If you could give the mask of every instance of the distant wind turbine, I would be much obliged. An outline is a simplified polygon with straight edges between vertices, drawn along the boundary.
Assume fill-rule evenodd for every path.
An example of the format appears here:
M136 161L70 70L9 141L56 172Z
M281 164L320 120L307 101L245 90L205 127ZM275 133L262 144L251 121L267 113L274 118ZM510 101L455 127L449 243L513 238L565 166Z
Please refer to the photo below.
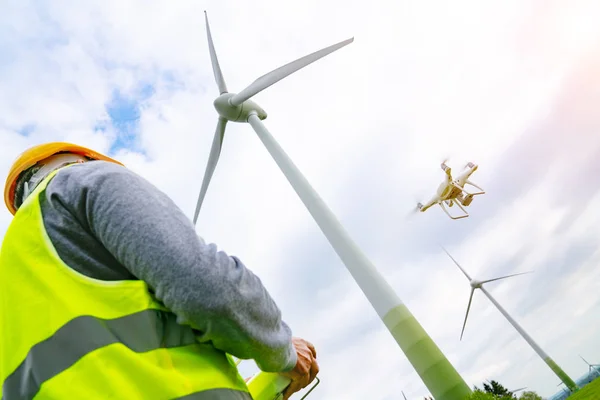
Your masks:
M353 42L353 37L298 59L276 69L258 78L247 87L236 94L228 91L217 57L205 11L206 26L209 50L214 74L220 95L214 100L214 106L219 116L215 133L193 220L195 224L221 151L227 121L248 122L256 133L355 280L429 390L437 400L462 400L472 391L469 387L386 281L352 240L331 211L273 137L262 122L267 117L267 113L251 99L256 94L313 62ZM311 118L299 109L296 118Z
M467 309L461 333L461 341L464 331L475 289L480 289L513 326L517 331L537 353L550 368L572 392L578 390L578 386L540 347L494 298L483 286L483 284L507 278L533 272L531 271L514 274L482 281L472 279L468 274L443 246L441 246L444 251L456 265L470 282L471 290Z
M592 371L594 371L596 375L600 377L600 364L591 364L580 355L579 356L589 367L588 372L588 376L590 375Z

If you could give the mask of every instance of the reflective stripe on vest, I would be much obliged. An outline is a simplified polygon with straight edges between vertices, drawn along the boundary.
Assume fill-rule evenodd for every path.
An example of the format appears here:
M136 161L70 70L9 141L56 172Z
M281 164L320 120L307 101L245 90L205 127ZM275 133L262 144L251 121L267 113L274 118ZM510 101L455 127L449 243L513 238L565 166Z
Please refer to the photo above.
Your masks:
M87 277L70 268L60 259L46 233L42 219L39 198L48 183L58 171L54 171L34 191L20 207L6 233L0 254L0 381L2 389L1 400L26 399L121 399L251 400L247 387L231 358L211 345L198 343L191 327L178 324L174 315L153 297L144 281L103 281Z

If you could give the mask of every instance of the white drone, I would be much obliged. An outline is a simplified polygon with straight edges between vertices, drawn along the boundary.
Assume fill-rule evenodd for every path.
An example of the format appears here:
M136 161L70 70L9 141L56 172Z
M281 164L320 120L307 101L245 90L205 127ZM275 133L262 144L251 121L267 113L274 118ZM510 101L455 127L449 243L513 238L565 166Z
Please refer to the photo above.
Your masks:
M474 196L484 194L484 190L469 180L470 177L477 169L479 165L469 162L465 165L466 170L460 174L458 178L453 179L451 173L451 168L447 166L446 160L441 163L441 168L446 172L446 179L439 186L436 194L426 204L418 203L416 211L424 212L434 205L438 204L451 219L458 219L465 218L469 216L468 212L463 208L470 205ZM457 216L452 216L444 205L446 204L451 208L455 203L465 214ZM471 193L464 189L466 183L480 190L480 192Z

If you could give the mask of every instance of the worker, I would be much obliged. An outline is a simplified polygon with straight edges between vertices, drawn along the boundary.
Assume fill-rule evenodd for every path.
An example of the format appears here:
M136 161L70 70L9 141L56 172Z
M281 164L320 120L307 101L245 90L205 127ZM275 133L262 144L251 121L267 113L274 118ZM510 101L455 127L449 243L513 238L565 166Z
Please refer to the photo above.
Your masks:
M3 400L43 398L48 399L252 399L230 355L243 359L253 359L263 372L280 372L292 380L284 394L285 399L310 384L319 370L314 345L294 336L282 318L280 310L259 279L236 257L227 254L198 236L192 223L167 195L117 161L90 149L69 143L53 142L29 148L17 158L9 172L4 193L6 205L14 217L5 234L0 255L0 380Z

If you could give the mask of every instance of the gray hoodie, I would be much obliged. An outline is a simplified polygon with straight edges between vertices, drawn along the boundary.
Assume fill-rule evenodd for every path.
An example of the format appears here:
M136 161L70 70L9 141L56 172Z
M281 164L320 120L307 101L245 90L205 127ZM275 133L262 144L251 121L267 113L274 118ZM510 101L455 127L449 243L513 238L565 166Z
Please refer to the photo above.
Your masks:
M237 257L227 255L213 244L207 244L198 236L192 223L169 197L143 178L126 168L105 161L91 161L60 170L48 185L40 200L45 228L60 257L68 266L89 277L104 280L123 280L138 279L146 282L159 300L177 315L179 324L188 324L200 331L200 341L210 341L217 348L242 359L254 359L261 370L269 372L288 371L295 366L297 356L291 341L291 330L281 318L281 312L259 279Z

